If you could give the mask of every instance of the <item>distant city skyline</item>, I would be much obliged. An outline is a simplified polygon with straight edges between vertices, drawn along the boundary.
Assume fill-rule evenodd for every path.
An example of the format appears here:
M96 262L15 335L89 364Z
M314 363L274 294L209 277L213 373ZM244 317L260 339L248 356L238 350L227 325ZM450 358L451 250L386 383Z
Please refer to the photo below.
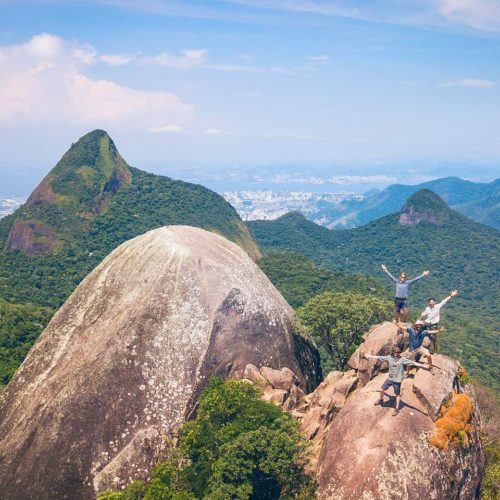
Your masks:
M330 170L324 177L385 175L400 182L412 168L428 179L452 174L456 165L458 176L484 182L498 176L500 161L500 63L500 3L495 0L412 0L336 1L228 0L224 1L126 0L0 0L0 191L0 195L28 194L73 142L92 129L107 129L126 161L145 170L216 185L211 172L277 165L304 166L314 177L316 170Z

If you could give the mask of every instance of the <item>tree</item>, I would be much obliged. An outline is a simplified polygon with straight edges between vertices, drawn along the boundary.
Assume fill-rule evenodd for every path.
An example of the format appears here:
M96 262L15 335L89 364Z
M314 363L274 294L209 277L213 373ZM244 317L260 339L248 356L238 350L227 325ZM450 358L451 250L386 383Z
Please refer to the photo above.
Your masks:
M392 317L393 307L390 301L373 296L356 293L338 293L326 292L312 298L296 312L297 326L306 330L318 344L323 370L326 373L332 370L345 370L350 356L361 342L363 333L372 325Z

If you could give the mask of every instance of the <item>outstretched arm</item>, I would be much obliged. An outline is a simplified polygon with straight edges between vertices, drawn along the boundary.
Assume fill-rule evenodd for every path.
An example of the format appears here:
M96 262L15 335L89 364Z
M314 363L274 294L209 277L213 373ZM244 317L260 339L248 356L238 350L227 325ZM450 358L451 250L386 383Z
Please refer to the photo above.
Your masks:
M428 368L428 365L419 363L411 360L406 360L406 358L403 362L404 365L409 365L418 367L423 368Z
M422 274L414 278L407 281L408 285L410 285L420 279L424 277L426 277L430 274L428 270L425 270Z
M394 283L397 283L398 280L388 271L387 267L383 264L381 266L382 269L389 277Z
M365 354L362 356L366 359L377 359L383 361L387 361L389 357L390 356L380 356Z
M427 330L428 333L433 334L437 334L441 333L445 331L445 328L443 327L438 328L440 329L431 330Z

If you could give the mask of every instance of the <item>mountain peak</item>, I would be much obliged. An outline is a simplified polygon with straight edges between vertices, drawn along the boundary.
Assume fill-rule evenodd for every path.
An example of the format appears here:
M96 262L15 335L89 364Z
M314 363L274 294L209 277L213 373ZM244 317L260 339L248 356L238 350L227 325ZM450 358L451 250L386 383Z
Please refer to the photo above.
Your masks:
M423 221L436 225L443 225L448 219L451 211L447 204L439 196L429 189L421 189L410 196L402 208L399 221L402 226L414 226Z
M27 254L40 254L51 252L66 240L65 232L84 231L91 219L103 212L111 199L122 187L131 183L132 178L129 167L118 151L110 136L103 130L95 130L82 137L68 149L61 159L32 193L18 215L20 215L12 227L4 250L20 250Z

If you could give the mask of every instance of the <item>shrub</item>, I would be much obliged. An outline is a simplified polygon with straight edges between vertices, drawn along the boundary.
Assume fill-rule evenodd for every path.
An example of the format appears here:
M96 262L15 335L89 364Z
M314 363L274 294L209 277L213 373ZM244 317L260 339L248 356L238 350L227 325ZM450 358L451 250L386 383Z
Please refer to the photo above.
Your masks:
M442 449L447 449L451 443L463 446L468 445L468 434L471 430L470 421L472 415L473 407L471 400L467 395L463 394L453 394L452 398L442 411L442 416L435 422L435 433L430 441L432 445Z

